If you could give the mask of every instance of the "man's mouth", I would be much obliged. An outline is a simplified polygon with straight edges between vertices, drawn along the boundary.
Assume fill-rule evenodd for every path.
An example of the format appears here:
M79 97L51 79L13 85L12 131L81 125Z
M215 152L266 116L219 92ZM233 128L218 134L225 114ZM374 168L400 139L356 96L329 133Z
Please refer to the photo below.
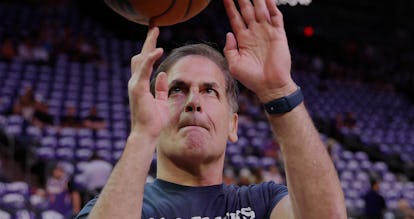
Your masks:
M202 124L193 123L189 122L185 122L179 126L179 129L186 128L203 128L207 130L208 132L209 128L208 127Z

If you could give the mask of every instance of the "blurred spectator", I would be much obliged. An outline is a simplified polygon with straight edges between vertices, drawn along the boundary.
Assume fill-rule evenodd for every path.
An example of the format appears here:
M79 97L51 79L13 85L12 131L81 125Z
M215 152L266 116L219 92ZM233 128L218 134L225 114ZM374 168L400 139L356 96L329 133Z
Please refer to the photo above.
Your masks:
M52 170L51 176L48 178L46 186L46 191L49 203L49 208L67 216L71 216L72 214L71 198L68 185L69 179L62 165L57 164Z
M13 41L11 38L7 37L4 41L2 45L1 46L0 56L0 60L10 61L16 56L16 52Z
M233 168L229 167L227 167L224 169L223 176L223 183L227 185L231 185L236 183L235 174Z
M81 178L84 186L87 190L87 196L86 200L93 197L99 193L103 188L112 171L112 164L102 159L95 153L94 153L91 158L89 162L85 164L82 168L82 173L77 177Z
M48 50L44 46L41 41L38 41L33 48L33 61L34 59L35 63L42 64L47 64L49 61L50 55Z
M32 121L33 125L34 125L40 128L44 128L44 127L53 125L54 124L54 120L53 116L49 113L49 109L48 105L44 102L39 102L36 104L36 108L35 111L33 115Z
M83 125L88 128L90 128L94 130L98 130L103 129L106 127L106 124L103 118L98 115L97 109L94 105L90 110L88 116L84 118Z
M254 177L251 172L248 168L243 168L239 170L238 185L241 186L246 186L252 184L254 181Z
M18 58L22 60L23 61L33 61L33 45L34 47L32 40L27 37L19 43L18 48Z
M357 122L355 116L356 115L352 112L346 112L345 115L343 122L343 125L346 127L351 128L351 129L355 127Z
M24 119L28 120L26 121L31 121L34 113L36 101L35 99L33 90L31 86L27 86L25 89L23 94L19 97L18 101L14 104L13 109L13 113L22 115Z
M264 182L263 169L262 167L257 167L253 169L253 180L254 182L252 183L258 184Z
M414 210L410 208L408 201L405 199L400 199L398 203L398 205L397 210L396 208L394 215L395 213L395 219L414 219Z
M82 126L82 124L81 120L76 114L76 108L73 106L68 106L66 109L66 114L60 118L60 125L63 127L77 128Z
M265 171L263 175L264 182L265 181L274 181L276 183L280 184L284 184L284 179L282 175L280 173L279 168L275 165L273 165L269 167L269 170Z
M376 179L372 179L371 182L371 188L363 197L363 198L365 202L365 209L364 213L366 219L382 219L387 206L384 198L379 192L379 187L380 189L379 183Z

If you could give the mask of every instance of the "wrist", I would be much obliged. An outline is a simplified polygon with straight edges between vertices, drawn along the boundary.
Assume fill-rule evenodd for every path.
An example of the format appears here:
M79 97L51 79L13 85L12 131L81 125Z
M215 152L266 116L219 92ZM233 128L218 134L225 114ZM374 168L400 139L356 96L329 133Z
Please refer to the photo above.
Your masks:
M289 95L293 93L297 90L298 86L293 82L279 88L269 89L259 94L258 92L257 95L260 100L262 104L267 103L273 100L281 98Z
M142 145L142 144L144 141L146 145L155 145L157 141L158 138L144 132L143 131L131 130L131 131L127 139L127 144L134 145Z
M266 112L270 115L278 115L286 113L291 111L303 102L303 95L300 87L297 87L297 89L289 95L278 98L265 103L264 104L264 108Z

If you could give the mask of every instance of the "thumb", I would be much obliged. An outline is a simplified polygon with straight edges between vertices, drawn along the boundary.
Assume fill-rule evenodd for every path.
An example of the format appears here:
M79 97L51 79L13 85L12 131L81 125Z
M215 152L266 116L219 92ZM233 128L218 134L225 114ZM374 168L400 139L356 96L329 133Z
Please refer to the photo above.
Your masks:
M226 58L229 63L235 63L236 61L239 57L239 52L237 46L237 41L233 33L230 32L226 34L226 43L224 49L224 54Z
M155 98L159 100L167 100L168 98L168 87L167 74L164 72L162 72L157 75L157 76L155 84Z

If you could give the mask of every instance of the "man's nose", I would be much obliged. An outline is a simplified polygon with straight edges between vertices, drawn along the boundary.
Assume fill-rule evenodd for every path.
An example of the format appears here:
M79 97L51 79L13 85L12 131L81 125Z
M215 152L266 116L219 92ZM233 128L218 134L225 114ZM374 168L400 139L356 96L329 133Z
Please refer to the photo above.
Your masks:
M185 112L202 112L202 108L201 106L199 94L192 91L188 97L188 99L185 108Z

